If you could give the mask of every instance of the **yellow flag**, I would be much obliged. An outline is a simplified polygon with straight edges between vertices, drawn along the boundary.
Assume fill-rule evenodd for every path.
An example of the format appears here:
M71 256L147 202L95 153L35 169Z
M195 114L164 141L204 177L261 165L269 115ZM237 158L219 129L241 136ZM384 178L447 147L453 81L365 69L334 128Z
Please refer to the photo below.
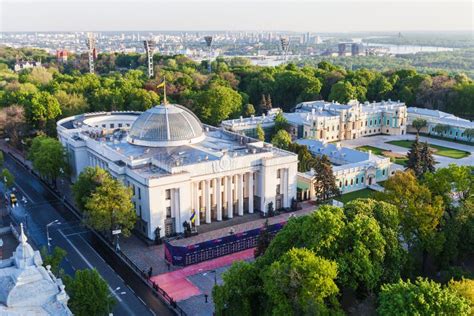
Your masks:
M161 84L157 85L156 89L157 87L157 89L162 88L166 87L165 86L165 82L164 80Z

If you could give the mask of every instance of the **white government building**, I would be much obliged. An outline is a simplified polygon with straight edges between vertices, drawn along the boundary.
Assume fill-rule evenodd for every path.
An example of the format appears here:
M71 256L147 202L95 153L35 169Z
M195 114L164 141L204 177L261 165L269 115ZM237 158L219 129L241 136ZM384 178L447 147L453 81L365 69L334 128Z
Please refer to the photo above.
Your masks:
M275 209L290 207L292 198L296 198L297 180L297 155L245 136L214 127L202 125L198 118L187 109L179 105L166 104L154 107L144 112L124 112L90 113L62 119L57 124L58 137L67 151L72 171L72 181L88 166L99 166L110 172L113 176L132 188L134 193L133 200L138 217L137 230L153 241L158 227L162 237L183 231L183 223L196 214L195 226L203 225L258 211L266 212L271 202Z
M27 241L27 238L23 231L23 225L19 235L19 244L10 259L0 260L0 315L5 316L32 315L47 315L68 316L72 314L67 305L69 299L61 279L55 277L48 267L46 268L42 266L43 262L39 251L34 251Z

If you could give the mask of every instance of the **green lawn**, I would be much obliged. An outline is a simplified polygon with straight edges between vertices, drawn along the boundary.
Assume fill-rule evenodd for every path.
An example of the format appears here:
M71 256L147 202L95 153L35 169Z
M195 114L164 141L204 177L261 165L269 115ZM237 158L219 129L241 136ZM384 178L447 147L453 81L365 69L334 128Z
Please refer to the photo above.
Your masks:
M387 150L385 150L377 147L366 145L365 146L361 146L356 148L356 150L364 151L365 152L369 152L367 151L371 150L373 154L384 156L383 153L383 152Z
M371 150L373 154L388 157L383 153L388 150L385 150L377 147L366 145L365 146L361 146L356 148L358 150L367 152L370 150ZM389 157L391 160L391 162L404 166L406 165L408 159L405 157L397 158Z
M436 155L443 156L451 158L458 159L466 157L470 155L470 153L465 151L455 149L436 145L431 145L430 143L429 147L435 150L434 154ZM406 140L399 140L395 141L390 141L386 143L406 148L410 148L413 142L414 141Z
M348 193L343 194L339 197L337 197L334 199L343 203L346 203L352 200L359 198L367 198L371 196L371 195L374 191L370 189L366 188L361 190L355 191Z

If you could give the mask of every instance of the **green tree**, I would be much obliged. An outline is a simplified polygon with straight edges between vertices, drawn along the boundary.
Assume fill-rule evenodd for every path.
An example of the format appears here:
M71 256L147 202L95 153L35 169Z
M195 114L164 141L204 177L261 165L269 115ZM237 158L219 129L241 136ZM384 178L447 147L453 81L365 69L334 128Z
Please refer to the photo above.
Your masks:
M424 166L421 152L422 150L422 146L419 142L417 137L416 140L412 143L407 155L408 160L406 165L407 169L408 169L412 170L417 177L421 177L424 173Z
M45 85L49 83L53 78L53 77L52 73L48 71L49 70L43 67L35 67L33 68L32 68L30 73L27 77L27 80L32 83L39 86Z
M58 101L60 105L62 114L65 117L71 116L84 113L88 111L89 107L86 98L81 94L74 93L70 94L63 90L59 90L53 95Z
M241 315L258 315L262 313L264 302L262 288L262 282L259 275L259 271L254 263L242 261L237 261L231 266L229 270L223 273L223 284L214 287L212 291L213 298L216 315L222 316Z
M309 75L298 70L286 70L278 73L275 76L275 85L273 90L274 102L278 105L285 111L287 111L294 107L296 103L305 101L314 100L318 98L321 87L321 83L318 79L311 75Z
M314 179L315 197L317 201L325 201L332 197L340 195L340 190L336 183L336 179L333 172L332 165L326 155L315 157L312 162L312 166L314 170Z
M8 189L12 187L14 184L15 179L13 175L10 173L8 169L4 168L2 171L1 175L2 179L1 179L2 181Z
M196 103L195 108L200 118L206 123L217 126L222 121L229 118L236 117L242 112L242 98L240 94L234 90L230 88L222 86L212 86L207 90L200 92L195 99Z
M435 166L436 162L433 156L432 151L427 142L426 142L421 145L420 156L422 164L422 173L423 175L427 173L428 172L434 172L435 170Z
M265 132L262 127L261 124L258 124L256 128L257 138L261 141L265 141Z
M329 100L333 101L337 101L341 103L346 103L350 101L350 100L357 99L357 91L356 89L350 82L346 81L339 81L331 87L331 91L329 95Z
M427 127L427 121L425 119L419 118L415 118L412 123L412 127L416 129L417 133L417 137L419 134L421 129Z
M395 282L399 280L403 273L408 256L408 252L404 248L401 242L402 238L400 224L400 216L398 210L394 205L381 201L377 201L373 199L359 199L348 202L344 206L344 212L349 221L353 221L356 215L361 214L375 219L380 227L380 231L385 241L383 265L383 273L379 283L386 283Z
M430 280L418 278L413 284L409 279L407 282L401 280L397 283L383 285L379 297L379 306L377 310L380 315L418 315L422 316L441 315L464 315L468 316L470 313L470 307L468 301L449 288L443 288L440 284Z
M264 275L264 289L270 299L271 309L271 314L276 315L310 315L327 314L338 307L336 296L339 291L338 287L335 282L337 275L337 265L335 262L316 256L311 250L292 248L277 261L270 265Z
M4 164L4 156L3 151L0 151L0 166L1 168Z
M463 166L455 164L450 164L448 167L440 168L435 171L425 174L422 182L428 187L433 194L442 196L446 206L452 205L457 201L463 202L474 194L474 166Z
M72 185L72 190L77 207L82 211L84 211L87 201L98 186L102 185L106 180L111 180L111 177L109 173L103 169L97 166L93 167L86 167L80 174L76 182Z
M67 293L69 294L70 298L68 305L74 315L83 316L98 315L108 315L111 311L116 302L110 294L108 286L106 282L95 269L90 270L76 270L74 278L68 277L64 278Z
M447 132L448 130L449 132L450 127L449 125L441 124L437 124L433 129L434 132L439 135L442 136L442 134Z
M448 284L448 288L454 292L459 296L464 298L465 300L469 302L471 310L471 316L474 314L474 280L470 279L466 279L462 278L464 279L458 280L460 281L450 280Z
M253 115L255 115L256 112L254 107L253 105L248 103L248 105L247 103L245 107L245 111L244 113L245 117L249 117Z
M291 143L291 137L289 133L285 130L279 130L273 137L271 141L271 142L273 145L274 146L283 149L288 149L288 148Z
M289 124L287 120L284 116L282 112L278 112L275 117L274 120L274 129L276 133L281 130L284 130L289 131L290 124Z
M68 166L64 149L61 143L57 140L53 138L42 136L38 136L33 139L32 144L28 153L28 159L32 160L33 167L41 176L52 181L55 184L56 179L68 170Z
M387 180L384 185L384 192L376 192L375 198L395 205L399 210L403 240L407 243L409 250L421 250L423 259L422 266L424 269L428 253L435 255L441 251L444 240L444 235L438 231L444 208L442 197L433 195L427 187L419 183L417 179L412 171L397 171L394 175Z
M268 223L268 219L267 219L264 224L265 225L261 228L257 241L257 245L254 252L254 257L256 258L264 254L269 245L271 241L271 237L272 237L269 231L268 230L269 228Z
M125 237L129 236L136 222L136 216L131 199L132 195L131 189L126 187L118 180L106 178L100 186L96 187L84 205L84 218L87 224L100 231L109 231L121 228L121 232Z
M45 129L44 128L46 121L54 119L61 115L61 108L59 103L57 99L53 96L47 92L38 92L33 95L31 99L27 104L26 109L26 116L28 121L35 126L41 129Z
M62 272L61 271L60 266L64 258L66 257L67 253L64 249L61 248L56 246L51 254L49 254L47 248L45 247L44 246L41 250L41 256L43 260L43 266L50 266L52 271L55 276L60 277L61 277Z
M389 94L393 89L393 87L389 81L383 75L379 75L376 79L372 80L369 84L367 90L367 99L371 101L381 101L385 99L386 99Z

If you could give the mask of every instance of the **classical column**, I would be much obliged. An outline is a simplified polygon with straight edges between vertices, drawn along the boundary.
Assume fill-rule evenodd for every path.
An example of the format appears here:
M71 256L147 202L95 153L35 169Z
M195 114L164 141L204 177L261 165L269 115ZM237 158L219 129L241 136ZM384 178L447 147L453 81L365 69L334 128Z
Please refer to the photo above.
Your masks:
M222 201L221 184L222 178L218 178L216 182L216 187L215 185L216 191L216 195L217 213L217 221L222 221Z
M226 183L227 189L227 207L228 219L233 218L233 201L232 182L232 176L227 176L227 185Z
M254 173L250 172L248 174L248 182L247 180L248 186L248 197L249 209L249 213L253 213L254 211L254 187L253 174Z
M181 221L182 219L184 223L184 221L185 220L181 218L180 204L180 193L179 189L176 188L172 189L173 194L173 198L172 202L174 207L172 215L175 219L175 231L179 231L182 222ZM188 220L189 219L184 219L186 220Z
M211 223L211 208L210 189L210 183L209 179L204 181L205 185L205 191L204 195L205 207L205 220L207 224Z
M194 193L194 207L193 212L195 212L195 217L196 217L195 221L195 225L198 226L200 225L199 208L200 207L199 202L199 185L198 187L199 182L195 182L193 186L194 186L193 195Z
M244 197L243 192L243 179L244 175L242 174L238 175L237 174L238 188L238 214L239 216L243 216L244 209L243 206L244 205L243 201Z
M284 168L283 171L283 207L289 207L289 202L288 177L289 179L288 174L289 170L288 168Z
M259 174L258 184L260 200L260 210L265 213L267 213L267 210L265 206L265 168L262 168L262 170Z

